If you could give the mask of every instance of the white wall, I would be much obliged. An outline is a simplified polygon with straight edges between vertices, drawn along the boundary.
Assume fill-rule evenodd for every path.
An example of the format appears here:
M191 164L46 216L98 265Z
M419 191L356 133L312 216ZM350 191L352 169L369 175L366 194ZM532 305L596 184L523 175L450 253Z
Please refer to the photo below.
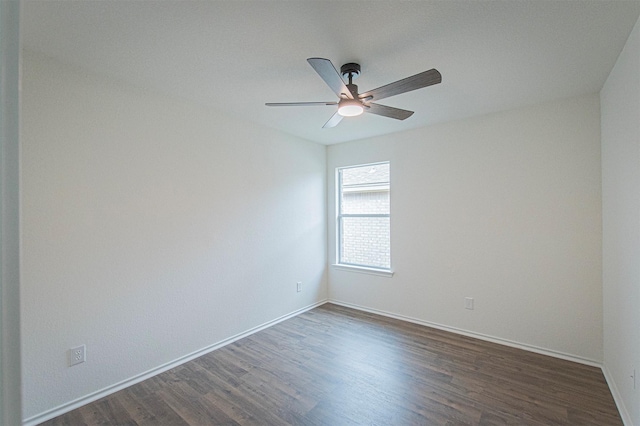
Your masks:
M329 268L329 295L331 300L499 339L587 361L602 361L601 198L599 100L596 94L365 140L330 146L328 150L328 196L329 262L335 261L335 167L391 160L391 187L392 279ZM464 310L464 300L466 296L475 298L475 310Z
M141 90L26 52L24 56L22 166L22 297L24 417L30 419L72 401L297 310L326 299L326 148L195 105ZM67 349L82 344L87 344L87 363L67 367ZM304 290L296 294L296 281L302 281Z
M20 3L0 1L0 425L15 425L20 423L21 417L20 353L19 266L19 132L20 125L19 116L20 103L19 94L19 59L20 51L19 28Z
M604 328L604 368L610 385L619 404L619 408L628 424L640 425L640 310L637 306L640 302L640 21L638 21L601 92L602 122L603 260ZM632 376L634 367L636 372L636 390L634 390Z

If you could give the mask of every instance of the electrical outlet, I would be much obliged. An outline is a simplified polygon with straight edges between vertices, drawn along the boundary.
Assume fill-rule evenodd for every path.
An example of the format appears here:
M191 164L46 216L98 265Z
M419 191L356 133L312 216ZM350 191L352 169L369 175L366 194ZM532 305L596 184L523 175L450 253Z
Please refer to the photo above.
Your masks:
M472 310L474 309L474 299L470 297L466 297L465 300L465 309Z
M302 282L297 282L297 292L301 292L302 288Z
M69 367L86 361L86 345L82 345L77 347L69 349L68 353L69 359Z

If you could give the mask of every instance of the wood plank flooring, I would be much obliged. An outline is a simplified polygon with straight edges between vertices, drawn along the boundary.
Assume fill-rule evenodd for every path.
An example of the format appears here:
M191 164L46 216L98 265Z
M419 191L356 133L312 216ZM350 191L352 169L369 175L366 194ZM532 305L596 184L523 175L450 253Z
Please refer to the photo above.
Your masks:
M622 425L621 419L601 371L596 368L329 304L325 304L140 383L44 423L50 425L415 425Z

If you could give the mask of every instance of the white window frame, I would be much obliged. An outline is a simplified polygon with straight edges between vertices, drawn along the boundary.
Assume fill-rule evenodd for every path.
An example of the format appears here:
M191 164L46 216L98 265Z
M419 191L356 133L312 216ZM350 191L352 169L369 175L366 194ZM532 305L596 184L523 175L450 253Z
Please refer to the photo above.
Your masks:
M335 269L365 273L382 276L389 277L393 276L392 264L391 259L391 253L389 258L390 268L383 268L375 266L341 263L342 253L342 219L350 217L384 217L389 218L389 226L391 226L390 210L388 214L367 214L363 213L357 214L341 214L342 195L343 191L341 170L362 167L374 167L382 164L391 166L390 161L381 161L383 162L370 163L337 167L335 172L336 192L336 263L332 265ZM388 188L390 196L391 186L391 178L389 178Z

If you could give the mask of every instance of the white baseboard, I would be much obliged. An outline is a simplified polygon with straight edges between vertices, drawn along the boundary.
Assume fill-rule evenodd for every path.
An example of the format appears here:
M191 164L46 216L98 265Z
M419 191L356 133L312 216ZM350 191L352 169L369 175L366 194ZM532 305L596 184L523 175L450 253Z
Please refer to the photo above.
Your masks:
M327 303L327 299L313 304L300 309L240 333L169 362L135 376L102 389L44 412L23 420L23 426L33 426L56 417L133 385L171 369L192 360L225 346L250 335L307 311Z
M525 350L574 362L595 367L602 368L602 364L598 361L544 348L483 334L422 320L402 315L349 303L329 299L328 302L334 304L354 309L379 315L430 327L486 341Z
M625 426L633 426L633 422L620 394L615 381L614 382L613 378L605 363L602 367L603 373L619 412Z

